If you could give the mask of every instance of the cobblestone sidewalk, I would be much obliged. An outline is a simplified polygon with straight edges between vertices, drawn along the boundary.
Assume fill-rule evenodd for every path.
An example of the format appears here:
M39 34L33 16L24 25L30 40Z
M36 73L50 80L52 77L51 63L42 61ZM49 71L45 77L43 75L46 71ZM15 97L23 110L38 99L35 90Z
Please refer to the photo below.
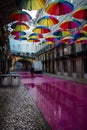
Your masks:
M23 85L22 84L18 87L0 87L0 130L51 130L44 118L43 118L41 114L34 103L29 94L29 93Z

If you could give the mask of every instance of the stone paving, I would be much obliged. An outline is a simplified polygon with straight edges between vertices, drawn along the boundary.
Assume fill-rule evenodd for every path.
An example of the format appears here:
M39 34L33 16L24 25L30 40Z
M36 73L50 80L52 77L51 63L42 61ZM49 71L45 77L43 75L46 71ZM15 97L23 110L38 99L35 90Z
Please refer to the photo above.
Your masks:
M35 104L32 99L25 87L24 87L21 83L19 87L0 87L0 130L51 130L51 129L46 121Z

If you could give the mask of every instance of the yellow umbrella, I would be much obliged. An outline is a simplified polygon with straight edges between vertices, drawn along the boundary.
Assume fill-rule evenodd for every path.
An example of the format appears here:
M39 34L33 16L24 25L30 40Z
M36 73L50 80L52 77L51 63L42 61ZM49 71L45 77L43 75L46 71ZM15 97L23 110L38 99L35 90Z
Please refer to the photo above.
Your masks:
M31 10L38 10L43 8L46 2L46 0L16 0L16 4L22 9Z

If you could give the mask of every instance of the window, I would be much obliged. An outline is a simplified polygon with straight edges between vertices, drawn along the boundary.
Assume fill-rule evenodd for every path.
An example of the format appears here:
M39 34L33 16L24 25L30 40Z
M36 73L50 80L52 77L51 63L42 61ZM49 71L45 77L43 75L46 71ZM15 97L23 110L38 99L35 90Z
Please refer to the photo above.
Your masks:
M67 72L67 61L64 61L64 72Z
M82 51L86 51L87 49L87 44L83 44L82 47Z
M85 58L84 61L84 73L87 73L87 58Z
M74 60L72 60L72 72L75 73L76 71L76 61Z
M60 65L58 61L58 73L60 70Z
M71 53L74 53L76 51L75 46L75 44L72 44L71 47Z

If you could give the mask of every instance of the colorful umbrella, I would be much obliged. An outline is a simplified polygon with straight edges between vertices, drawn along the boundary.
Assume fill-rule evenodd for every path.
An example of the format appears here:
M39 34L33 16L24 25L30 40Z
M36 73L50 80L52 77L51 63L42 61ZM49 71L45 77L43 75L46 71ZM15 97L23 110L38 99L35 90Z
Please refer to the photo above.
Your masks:
M54 32L53 33L54 36L61 37L70 35L70 31L61 29L59 29Z
M67 21L63 21L60 25L61 28L64 29L72 29L77 28L82 24L77 20L65 20Z
M29 21L33 18L30 16L31 15L26 12L26 11L18 10L16 11L10 15L10 18L14 21Z
M53 2L47 6L45 11L49 14L54 15L58 15L56 16L63 15L69 13L73 11L74 7L70 2L62 0L57 0Z
M52 26L58 23L59 22L55 17L51 16L44 16L40 18L37 22L39 25L46 26Z
M50 42L48 41L54 42L60 39L58 38L53 36L49 36L44 39L48 42Z
M43 35L42 34L32 33L33 34L29 35L29 38L43 38Z
M17 36L13 38L16 40L27 40L27 38L25 37L21 37Z
M43 43L48 44L54 44L54 42L52 41L48 41L44 40Z
M14 35L18 36L22 36L26 35L26 33L22 31L12 31L11 34Z
M46 2L46 0L16 0L16 4L22 9L31 10L37 10L43 8Z
M73 13L73 17L79 19L86 19L87 21L87 4L86 6L80 7Z
M17 25L20 26L27 26L29 30L29 26L25 23L20 21L17 21L15 22L11 25L12 30L13 29L15 29Z
M30 42L40 42L40 40L36 38L31 38L26 41Z
M73 37L75 39L76 39L87 36L87 33L85 31L81 30L74 32Z
M81 44L79 43L83 44L87 43L87 37L81 37L83 38L79 38L74 42L79 44Z
M72 36L68 36L63 38L59 41L62 43L69 43L69 44L73 41L73 37Z
M82 30L86 31L87 33L87 24L85 24L82 28Z
M32 30L34 33L43 34L51 32L49 31L51 30L47 27L43 26L39 26L35 28Z
M16 24L14 31L19 31L28 30L30 28L27 24L19 22L19 23Z

